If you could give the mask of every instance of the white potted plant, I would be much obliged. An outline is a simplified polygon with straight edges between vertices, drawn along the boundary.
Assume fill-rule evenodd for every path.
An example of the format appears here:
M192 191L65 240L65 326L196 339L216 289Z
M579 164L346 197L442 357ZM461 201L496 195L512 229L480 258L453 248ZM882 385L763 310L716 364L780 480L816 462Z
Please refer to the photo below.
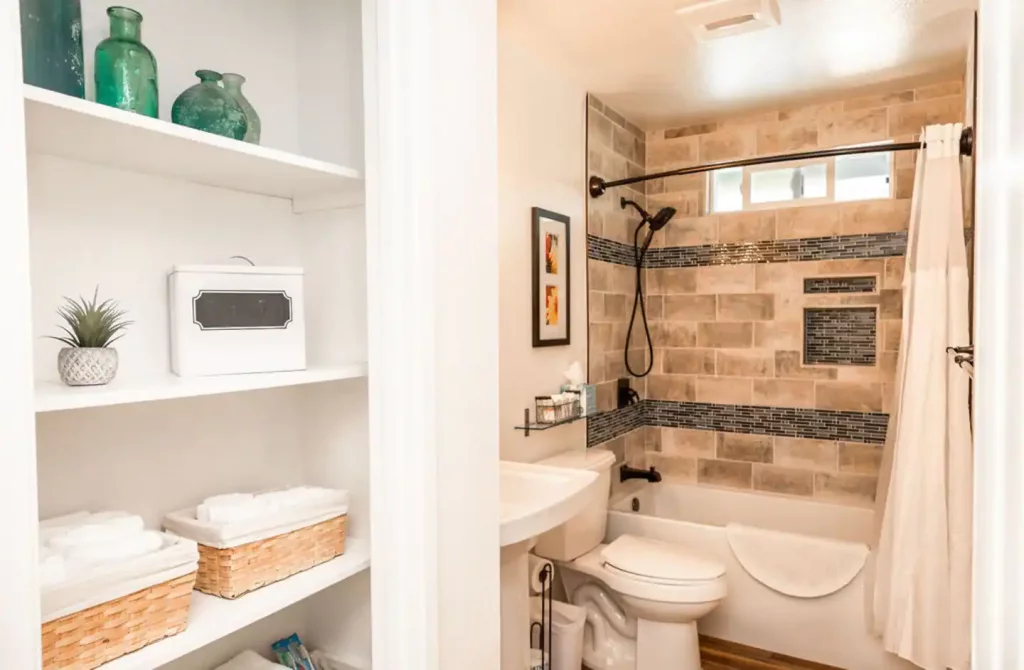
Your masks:
M125 319L126 312L113 300L98 301L98 286L91 300L65 298L65 304L56 310L66 325L58 325L65 335L49 337L68 345L60 350L58 357L58 371L63 382L70 386L86 386L105 385L115 377L118 367L118 352L110 346L125 334L125 329L133 323Z

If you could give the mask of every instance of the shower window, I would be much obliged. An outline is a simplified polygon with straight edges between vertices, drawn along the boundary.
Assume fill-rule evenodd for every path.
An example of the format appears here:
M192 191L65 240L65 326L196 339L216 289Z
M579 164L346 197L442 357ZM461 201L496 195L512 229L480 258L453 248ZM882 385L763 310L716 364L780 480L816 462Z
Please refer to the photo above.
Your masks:
M709 213L719 213L862 200L892 198L892 176L893 162L891 153L880 153L835 157L835 158L723 169L710 172L708 182Z

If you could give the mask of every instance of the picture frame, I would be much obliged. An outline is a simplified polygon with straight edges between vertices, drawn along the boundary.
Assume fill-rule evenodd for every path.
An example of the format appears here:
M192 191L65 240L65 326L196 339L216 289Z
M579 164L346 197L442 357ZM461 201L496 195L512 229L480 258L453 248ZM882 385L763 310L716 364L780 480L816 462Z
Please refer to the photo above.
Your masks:
M532 210L532 320L533 348L570 345L571 340L570 227L570 217L535 206Z

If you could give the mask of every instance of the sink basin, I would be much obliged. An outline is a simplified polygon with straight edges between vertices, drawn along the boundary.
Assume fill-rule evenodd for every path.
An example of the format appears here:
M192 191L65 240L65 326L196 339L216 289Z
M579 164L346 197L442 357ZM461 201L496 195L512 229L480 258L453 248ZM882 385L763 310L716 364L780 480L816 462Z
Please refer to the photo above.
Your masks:
M502 461L500 465L500 546L505 547L536 537L564 523L582 511L587 499L588 488L598 480L598 472L563 468L543 465Z

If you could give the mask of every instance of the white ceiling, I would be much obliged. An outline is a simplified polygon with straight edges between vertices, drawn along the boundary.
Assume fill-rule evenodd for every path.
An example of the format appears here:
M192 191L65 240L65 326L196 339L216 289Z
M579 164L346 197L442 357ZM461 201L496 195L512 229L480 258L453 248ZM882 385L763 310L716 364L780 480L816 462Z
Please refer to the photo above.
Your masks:
M825 96L833 91L873 86L888 81L962 68L971 33L977 0L779 0L782 22L779 27L703 43L697 42L675 10L684 0L501 0L499 18L503 28L572 70L594 94L641 126L651 128L677 121Z

